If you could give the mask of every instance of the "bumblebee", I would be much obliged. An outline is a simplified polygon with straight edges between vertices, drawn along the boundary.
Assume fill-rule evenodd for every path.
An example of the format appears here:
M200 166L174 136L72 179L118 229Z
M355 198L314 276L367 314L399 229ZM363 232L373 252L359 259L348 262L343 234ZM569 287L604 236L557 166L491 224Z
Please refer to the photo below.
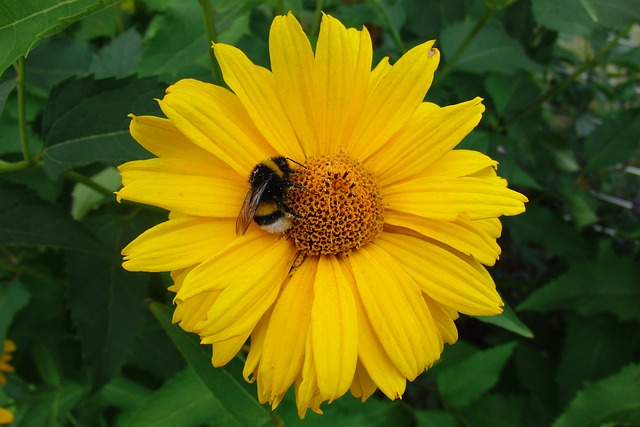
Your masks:
M291 227L291 217L302 218L287 206L288 191L293 187L304 189L301 185L293 182L289 178L295 171L289 166L288 159L280 156L267 159L255 166L250 175L249 180L250 188L244 201L236 222L236 234L240 236L245 234L253 219L261 228L270 233L283 233Z

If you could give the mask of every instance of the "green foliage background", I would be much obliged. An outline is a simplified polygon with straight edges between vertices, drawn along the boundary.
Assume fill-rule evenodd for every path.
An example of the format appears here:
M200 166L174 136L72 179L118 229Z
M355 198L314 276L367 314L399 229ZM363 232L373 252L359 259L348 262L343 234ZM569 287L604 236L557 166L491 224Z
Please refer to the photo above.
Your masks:
M6 336L16 341L15 372L0 390L0 405L14 410L18 426L235 426L296 425L457 427L640 425L640 45L640 0L368 0L364 1L250 0L147 0L118 2L114 0L0 0L0 344ZM325 415L298 420L292 395L273 413L256 402L255 386L243 383L240 359L221 369L211 368L208 349L170 323L171 301L167 276L124 272L119 250L140 232L164 219L165 213L131 204L116 204L112 192L120 187L116 164L149 156L129 137L127 113L161 115L153 99L162 97L166 86L185 76L220 83L220 73L210 59L210 39L239 46L257 63L268 66L267 35L272 17L292 10L312 37L317 33L320 8L350 26L368 25L374 40L376 57L398 58L408 48L435 37L444 59L426 99L444 105L482 96L488 109L481 124L462 144L484 152L500 161L500 174L531 199L525 214L504 220L503 256L491 272L509 308L497 318L461 318L459 343L446 348L441 361L410 385L402 401L392 402L376 395L364 404L348 396L324 407Z

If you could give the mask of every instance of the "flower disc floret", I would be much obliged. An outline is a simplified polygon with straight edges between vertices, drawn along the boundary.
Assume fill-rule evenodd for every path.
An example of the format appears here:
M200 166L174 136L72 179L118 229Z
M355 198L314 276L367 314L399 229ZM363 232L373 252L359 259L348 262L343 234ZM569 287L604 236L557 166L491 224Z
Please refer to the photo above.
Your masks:
M346 254L374 240L382 232L384 221L384 205L380 190L372 173L358 162L343 154L309 158L304 167L295 173L291 179L305 188L292 190L290 197L290 207L302 217L293 221L293 226L289 232L299 250L308 255L321 255Z

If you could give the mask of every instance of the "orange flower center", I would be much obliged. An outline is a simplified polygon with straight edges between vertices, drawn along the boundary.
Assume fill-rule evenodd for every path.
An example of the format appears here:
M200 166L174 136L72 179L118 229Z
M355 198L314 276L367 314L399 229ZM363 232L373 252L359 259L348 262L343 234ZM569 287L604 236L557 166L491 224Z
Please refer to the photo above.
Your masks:
M292 228L287 232L294 240L298 250L307 255L334 254L346 254L374 240L382 231L384 223L384 206L380 190L373 175L358 162L343 154L336 154L308 159L304 168L300 168L290 177L293 181L303 186L305 190L293 188L289 195L289 205L293 211L300 215L302 219L294 218Z

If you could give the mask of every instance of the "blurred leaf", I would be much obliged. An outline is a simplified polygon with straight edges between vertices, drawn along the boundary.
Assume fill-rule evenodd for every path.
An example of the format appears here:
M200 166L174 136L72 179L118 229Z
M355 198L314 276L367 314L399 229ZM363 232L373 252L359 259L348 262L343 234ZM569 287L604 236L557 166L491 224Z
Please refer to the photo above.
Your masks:
M145 309L144 294L148 274L126 272L121 265L120 250L136 236L148 225L145 217L139 215L134 218L105 216L92 219L96 233L112 251L112 257L99 257L77 253L69 253L66 259L66 270L70 283L69 306L73 323L81 339L83 354L89 369L95 387L100 387L118 374L130 351L136 335L140 330Z
M91 66L91 71L95 73L95 79L101 79L109 77L123 78L133 74L136 65L143 49L142 38L135 29L130 29L119 36L115 38L94 57Z
M158 303L152 303L150 307L152 312L156 317L196 375L211 394L222 405L229 420L227 425L250 426L261 426L270 422L268 411L258 403L256 398L250 395L246 389L238 382L241 378L241 368L237 359L232 360L225 368L214 368L211 364L209 352L188 334L172 323L170 309Z
M579 165L569 141L557 134L551 133L543 133L536 135L537 146L559 170L566 172L575 172L580 169L580 165Z
M511 236L517 244L534 243L539 245L545 249L549 255L566 256L581 256L587 253L590 249L588 245L571 224L565 221L549 209L533 203L529 203L525 214L515 217L508 217L501 219L508 228Z
M591 0L580 0L580 2L592 20L592 21L597 22L598 20L597 13L593 4Z
M573 310L585 316L606 312L612 314L622 321L635 320L640 320L640 311L637 306L640 299L640 264L631 258L609 257L591 261L574 263L570 266L569 271L533 293L519 306L517 310L548 311L562 309Z
M485 80L485 86L495 104L498 115L504 118L507 115L516 113L524 109L533 103L540 95L540 89L534 82L530 76L523 72L518 72L515 76L495 73L488 76Z
M557 189L561 192L569 206L572 218L576 225L580 228L593 224L600 219L596 211L599 205L598 200L589 192L564 175L559 181Z
M69 214L60 208L41 199L31 190L24 187L0 181L0 246L14 245L29 246L48 246L84 252L101 253L104 249L80 224L73 220Z
M6 336L6 334L16 313L26 306L30 298L30 294L24 285L20 282L16 280L4 283L0 283L0 343L4 343L5 338L12 338Z
M442 411L430 410L417 410L415 414L417 421L417 427L459 427L460 425L456 420L455 416L450 413Z
M508 343L486 350L477 352L460 363L441 372L437 377L438 387L443 400L453 407L460 408L465 406L477 399L495 385L498 381L501 370L509 359L517 343Z
M158 108L153 98L161 98L164 93L165 86L152 79L138 79L133 77L122 80L109 79L95 80L90 77L77 80L68 80L54 88L44 113L42 128L43 136L47 146L44 153L44 172L52 179L56 179L61 174L70 168L101 162L115 164L134 159L147 158L151 155L132 139L128 130L130 119L126 116L133 111L137 114L158 113Z
M610 166L618 162L623 162L631 158L634 153L640 148L640 109L636 109L624 111L608 119L591 134L585 144L587 163L585 169L588 170L598 169Z
M62 381L62 373L56 356L46 344L36 337L32 341L32 353L40 378L47 384L54 387L60 386Z
M66 425L67 422L74 408L88 391L87 388L73 381L68 381L57 387L46 386L37 388L30 397L23 401L20 406L20 410L16 420L16 426L51 426Z
M530 400L523 396L514 396L495 394L488 394L475 401L467 407L461 410L463 419L470 425L477 427L506 427L523 426L526 418L525 409L531 404Z
M101 201L113 201L113 195L107 196L81 183L77 183L71 194L72 200L71 214L74 219L82 219L90 210L95 208ZM121 187L121 178L116 168L109 167L89 178L94 182L110 190L115 191Z
M634 360L634 348L637 344L634 334L635 324L622 324L607 316L601 315L587 317L569 316L563 348L558 366L557 381L559 388L559 393L560 402L565 403L586 383L600 379L615 372L620 367Z
M79 40L89 41L101 37L113 37L117 34L120 27L123 12L122 3L114 7L110 7L100 10L95 13L80 20L77 25L77 29L74 27L74 37Z
M129 427L159 427L163 426L170 427L188 427L207 424L209 420L215 420L215 425L233 425L219 401L214 398L207 387L203 384L198 376L189 367L163 384L163 386L152 394L135 410L124 414L118 421L117 425Z
M588 427L597 427L607 425L640 425L640 409L638 403L640 399L640 366L635 364L622 369L619 373L610 376L600 381L587 386L577 394L565 412L553 423L553 427L571 427L575 426Z
M503 313L495 316L475 316L475 318L483 322L495 325L520 335L526 338L533 338L533 333L517 316L510 306L505 304L503 308Z
M140 407L152 396L154 392L140 384L125 377L120 376L114 378L102 388L99 395L103 399L110 405L124 409L136 409Z
M529 72L535 72L541 70L538 65L528 58L524 50L518 41L507 34L503 27L497 24L491 24L482 28L475 36L469 45L464 50L457 61L453 66L453 70L479 74L493 72L511 75L518 70L525 70ZM461 46L465 38L472 30L475 23L471 22L455 23L442 30L441 39L444 61L453 59L455 53Z
M21 56L25 55L41 40L65 28L72 23L103 8L116 3L119 0L67 0L63 2L55 0L10 1L4 0L0 5L0 44L3 48L0 54L0 74Z
M13 76L8 74L0 76L0 115L3 112L7 98L12 91L15 86L16 80Z

